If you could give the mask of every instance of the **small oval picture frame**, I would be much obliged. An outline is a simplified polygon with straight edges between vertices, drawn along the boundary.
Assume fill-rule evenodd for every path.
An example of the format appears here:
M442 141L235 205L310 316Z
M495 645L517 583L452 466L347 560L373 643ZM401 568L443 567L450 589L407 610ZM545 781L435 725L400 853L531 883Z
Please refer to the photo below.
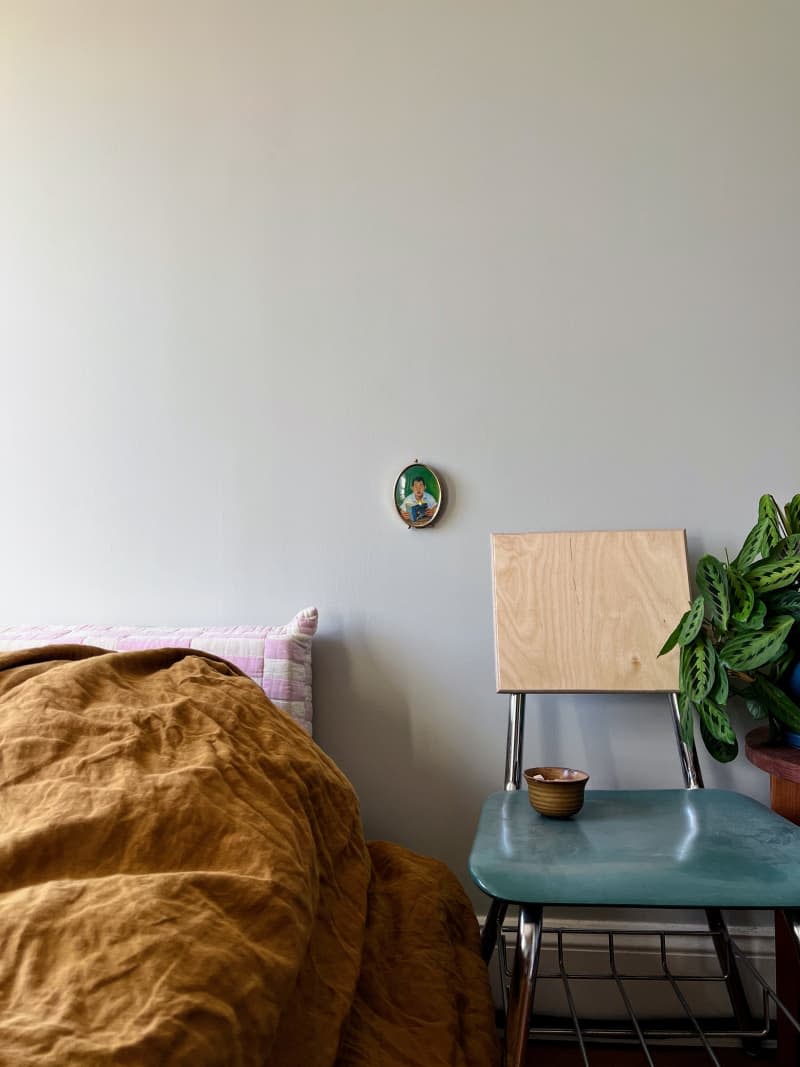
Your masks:
M394 490L394 502L398 514L408 528L417 529L429 527L439 518L444 506L444 492L442 482L432 468L416 460L401 471L396 480Z

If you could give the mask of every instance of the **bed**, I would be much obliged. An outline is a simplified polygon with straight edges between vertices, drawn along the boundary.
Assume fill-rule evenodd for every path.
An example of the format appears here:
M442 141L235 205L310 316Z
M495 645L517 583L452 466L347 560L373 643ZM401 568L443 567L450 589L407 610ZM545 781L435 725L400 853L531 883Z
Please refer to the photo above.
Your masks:
M460 884L444 865L387 842L365 842L356 795L347 779L311 739L305 707L295 715L278 708L252 676L228 659L196 647L104 649L38 632L31 647L16 647L32 635L3 632L0 656L0 924L0 1059L5 1066L148 1065L319 1067L489 1067L500 1062L494 1015L475 916Z

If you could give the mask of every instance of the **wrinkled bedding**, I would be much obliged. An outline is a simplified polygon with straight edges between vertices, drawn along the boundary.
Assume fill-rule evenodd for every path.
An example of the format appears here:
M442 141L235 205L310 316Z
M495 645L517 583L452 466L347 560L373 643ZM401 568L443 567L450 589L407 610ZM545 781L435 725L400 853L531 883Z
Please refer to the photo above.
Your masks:
M237 668L212 656L185 649L108 653L82 646L53 646L0 656L0 1064L33 1067L145 1065L324 1067L489 1067L499 1060L486 972L479 956L476 921L461 887L445 866L388 843L365 843L354 789L329 758Z

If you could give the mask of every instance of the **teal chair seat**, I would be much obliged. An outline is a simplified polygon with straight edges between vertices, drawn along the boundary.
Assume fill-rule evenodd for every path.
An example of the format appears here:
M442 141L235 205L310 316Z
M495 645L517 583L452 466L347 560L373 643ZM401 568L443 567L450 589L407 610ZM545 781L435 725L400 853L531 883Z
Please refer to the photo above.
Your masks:
M513 903L534 902L541 905L777 909L796 907L800 898L800 829L747 796L723 790L587 790L584 807L578 815L566 820L546 818L532 809L526 791L497 792L485 800L469 862L470 874L479 887L491 897Z

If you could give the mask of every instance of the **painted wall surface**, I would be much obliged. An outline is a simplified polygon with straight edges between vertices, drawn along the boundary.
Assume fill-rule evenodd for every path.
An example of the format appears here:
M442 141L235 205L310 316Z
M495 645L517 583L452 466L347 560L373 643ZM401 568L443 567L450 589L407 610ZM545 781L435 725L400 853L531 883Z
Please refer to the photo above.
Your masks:
M489 531L686 526L692 555L738 548L763 490L784 500L800 489L797 348L800 331L800 69L796 61L800 6L790 0L611 0L591 2L131 0L5 0L0 9L0 301L2 505L0 528L0 622L274 623L313 603L322 615L316 653L317 737L356 784L368 832L444 858L466 881L466 857L482 797L503 782L506 700L494 694ZM548 698L531 702L527 761L572 763L590 770L594 787L679 784L664 701ZM408 532L392 509L394 476L417 456L442 472L451 500L440 526ZM742 758L727 769L705 763L707 782L768 798L768 780Z

